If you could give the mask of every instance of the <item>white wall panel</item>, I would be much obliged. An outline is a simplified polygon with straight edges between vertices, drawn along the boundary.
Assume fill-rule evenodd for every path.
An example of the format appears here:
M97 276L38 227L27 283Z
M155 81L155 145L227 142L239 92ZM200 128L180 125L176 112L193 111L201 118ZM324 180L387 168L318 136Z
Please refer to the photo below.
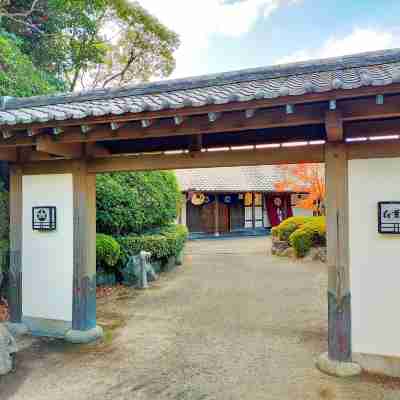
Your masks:
M400 356L400 320L398 316L400 300L400 236L379 234L377 228L377 202L382 201L391 201L400 200L400 158L385 159L349 160L349 182L350 270L352 302L352 326L353 352L392 356Z
M56 174L52 175L31 175L23 177L23 229L22 262L22 295L23 317L41 318L68 321L72 321L73 257L73 181L72 174ZM57 230L53 232L40 232L32 230L32 210L33 206L57 206Z

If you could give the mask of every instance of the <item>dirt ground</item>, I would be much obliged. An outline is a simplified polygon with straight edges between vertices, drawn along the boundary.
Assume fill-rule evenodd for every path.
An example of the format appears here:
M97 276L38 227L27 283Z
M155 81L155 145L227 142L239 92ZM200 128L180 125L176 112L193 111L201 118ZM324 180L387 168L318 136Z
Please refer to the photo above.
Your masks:
M314 358L327 348L326 266L318 263L297 263L268 256L269 242L266 238L196 241L188 244L184 266L165 275L148 291L129 290L99 301L98 320L107 330L104 343L82 346L68 345L58 340L24 338L17 359L18 368L16 373L0 378L0 399L37 400L90 400L94 399L165 400L253 400L264 399L391 400L400 399L400 381L363 374L358 378L340 379L324 375L314 367Z

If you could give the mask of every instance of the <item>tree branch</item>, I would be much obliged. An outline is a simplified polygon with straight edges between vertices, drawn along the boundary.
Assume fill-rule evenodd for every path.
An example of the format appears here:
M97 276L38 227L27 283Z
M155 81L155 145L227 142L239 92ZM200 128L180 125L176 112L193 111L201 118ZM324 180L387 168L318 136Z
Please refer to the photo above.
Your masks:
M0 17L3 16L14 20L20 18L26 18L30 16L35 10L37 5L40 0L34 0L32 3L31 7L28 11L21 13L14 13L0 12Z

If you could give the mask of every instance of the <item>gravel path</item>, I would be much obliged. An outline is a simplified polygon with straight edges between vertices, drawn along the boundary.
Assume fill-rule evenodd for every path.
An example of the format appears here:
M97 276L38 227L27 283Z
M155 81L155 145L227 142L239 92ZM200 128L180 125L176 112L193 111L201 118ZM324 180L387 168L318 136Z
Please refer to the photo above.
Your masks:
M199 241L189 243L184 266L164 276L153 288L145 292L132 291L127 295L99 302L99 321L107 327L106 343L88 346L72 346L56 340L25 339L22 343L24 348L18 355L18 372L0 379L0 399L37 400L90 400L94 399L165 400L241 400L332 399L392 400L400 398L400 384L398 380L380 378L365 374L359 378L341 379L326 376L314 368L314 358L326 349L327 326L325 297L327 280L326 267L321 264L296 263L267 256L269 241L264 238Z

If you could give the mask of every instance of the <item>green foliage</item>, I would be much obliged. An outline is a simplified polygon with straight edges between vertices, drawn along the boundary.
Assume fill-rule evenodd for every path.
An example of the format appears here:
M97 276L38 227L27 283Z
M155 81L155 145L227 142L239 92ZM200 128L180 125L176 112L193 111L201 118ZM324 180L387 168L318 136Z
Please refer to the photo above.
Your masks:
M153 228L162 227L171 223L176 217L181 198L180 192L174 172L137 172L133 173L114 173L97 175L97 231L114 236L136 234L140 234Z
M287 241L292 233L307 222L312 220L313 217L299 216L291 217L285 220L279 225L272 229L272 235L278 239L283 241Z
M39 1L29 17L7 18L7 14L21 15L31 10L32 0L16 0L0 6L4 15L0 23L4 30L13 34L21 40L23 52L31 59L36 67L62 79L67 81L72 91L78 83L82 85L86 83L93 87L124 84L133 80L147 80L152 76L168 76L176 66L173 54L179 44L178 37L136 2L125 0L55 0Z
M63 88L62 84L50 75L41 71L35 67L29 57L22 52L18 41L14 39L10 36L0 32L0 96L14 96L23 97L36 95L53 93L58 90Z
M116 266L120 258L121 253L121 249L119 243L115 239L110 236L103 234L96 234L96 261L98 266L103 268L112 267Z
M123 263L125 264L129 256L138 254L143 250L151 253L154 260L165 260L170 257L179 255L183 248L188 236L188 231L186 227L182 225L172 225L160 230L159 233L126 236L117 238L117 239L121 246L122 258Z
M289 240L290 245L294 248L297 256L300 257L304 257L308 253L312 246L319 245L326 245L326 222L325 217L310 217L310 219L290 235Z

